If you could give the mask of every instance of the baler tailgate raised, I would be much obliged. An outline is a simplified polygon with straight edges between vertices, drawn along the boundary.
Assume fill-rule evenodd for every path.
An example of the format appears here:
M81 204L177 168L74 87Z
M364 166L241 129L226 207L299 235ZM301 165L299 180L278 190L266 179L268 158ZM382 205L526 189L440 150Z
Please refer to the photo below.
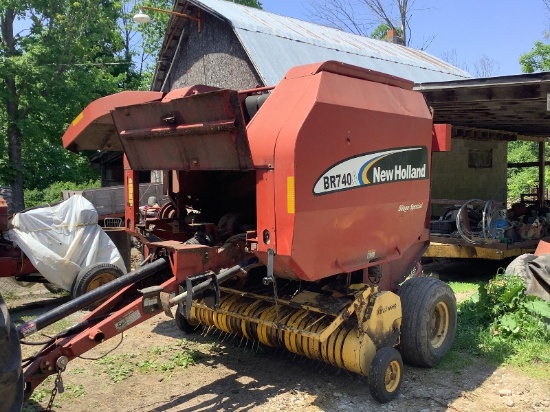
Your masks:
M133 170L254 170L243 117L236 91L220 90L211 92L157 102L118 108L113 111L113 119L118 130L121 142Z

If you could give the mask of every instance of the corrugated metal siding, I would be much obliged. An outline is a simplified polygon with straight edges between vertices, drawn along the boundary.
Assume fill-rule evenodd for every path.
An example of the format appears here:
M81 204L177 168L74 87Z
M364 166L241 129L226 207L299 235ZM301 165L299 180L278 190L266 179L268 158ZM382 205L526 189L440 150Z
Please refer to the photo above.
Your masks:
M331 60L335 60L368 68L408 79L417 83L442 81L469 78L469 74L424 52L395 44L359 36L323 26L246 7L224 0L190 0L191 3L230 23L252 62L267 85L277 84L289 69L297 65Z

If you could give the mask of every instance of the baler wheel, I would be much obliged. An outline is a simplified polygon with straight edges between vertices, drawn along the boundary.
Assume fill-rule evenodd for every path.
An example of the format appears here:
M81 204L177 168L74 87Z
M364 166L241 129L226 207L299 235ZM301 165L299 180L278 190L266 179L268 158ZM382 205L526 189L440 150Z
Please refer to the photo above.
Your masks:
M369 386L369 390L374 399L381 403L386 403L396 398L398 394L402 381L403 371L403 363L401 355L395 348L389 347L383 347L376 352L371 365L368 380Z
M115 265L108 263L97 263L81 269L73 282L71 293L72 298L76 298L99 287L124 275L123 271ZM90 307L94 308L102 302L97 302Z
M9 316L7 307L1 295L0 296L0 400L0 412L9 411L20 411L22 407L24 391L23 372L21 366L22 358L18 335L15 327Z
M200 331L201 327L200 323L197 323L191 322L187 319L185 317L180 311L181 310L177 309L175 315L175 322L178 328L179 329L186 334L191 334Z
M438 363L449 351L453 343L456 332L457 313L455 296L450 287L439 279L424 277L409 279L399 289L398 294L401 299L402 310L401 341L398 348L406 362L413 365L425 367L431 367Z

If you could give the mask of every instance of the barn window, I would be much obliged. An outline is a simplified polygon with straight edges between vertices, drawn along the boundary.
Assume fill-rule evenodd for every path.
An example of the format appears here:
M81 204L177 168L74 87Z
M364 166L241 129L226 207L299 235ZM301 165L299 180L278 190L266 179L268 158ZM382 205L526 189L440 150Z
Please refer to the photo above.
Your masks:
M492 168L492 149L468 149L468 167L476 169L488 168Z

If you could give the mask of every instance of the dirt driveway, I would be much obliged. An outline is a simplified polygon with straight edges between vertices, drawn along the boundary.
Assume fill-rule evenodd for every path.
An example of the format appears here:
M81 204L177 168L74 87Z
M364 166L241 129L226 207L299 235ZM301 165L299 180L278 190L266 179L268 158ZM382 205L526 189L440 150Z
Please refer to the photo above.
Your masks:
M170 319L160 315L126 332L122 340L118 337L104 343L84 356L88 358L103 357L99 360L77 359L71 362L63 375L65 392L57 396L53 409L59 411L347 411L446 411L550 411L550 382L531 379L505 367L496 367L465 355L432 369L406 367L400 396L390 404L381 405L374 401L368 391L366 378L278 350L253 345L237 338L206 331L199 335L184 336ZM60 299L35 286L37 295L30 295L27 288L18 296L12 295L8 302L15 320L27 319L60 303ZM35 392L34 399L25 405L25 411L43 410L47 406L54 379L50 378ZM24 347L25 354L30 354L34 348ZM83 313L76 313L72 321L77 320Z

